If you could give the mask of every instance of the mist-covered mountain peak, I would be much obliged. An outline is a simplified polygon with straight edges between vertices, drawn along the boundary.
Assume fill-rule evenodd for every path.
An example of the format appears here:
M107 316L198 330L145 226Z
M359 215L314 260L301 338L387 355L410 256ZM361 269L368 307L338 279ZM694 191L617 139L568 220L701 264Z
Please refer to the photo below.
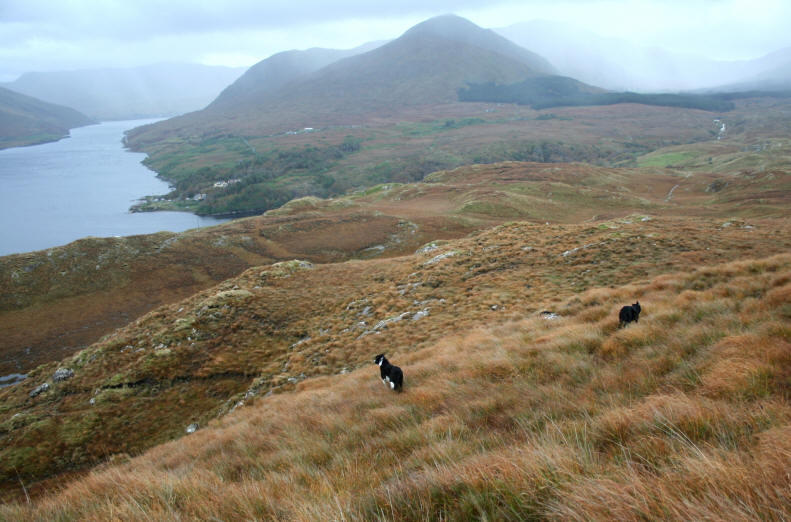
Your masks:
M253 102L270 94L305 75L309 74L339 60L374 49L383 42L371 42L355 48L344 50L321 48L312 48L305 50L290 50L277 53L251 66L245 73L229 86L209 105L209 109L220 110L245 102Z
M412 39L434 37L470 45L498 53L521 62L531 67L535 73L546 74L556 74L557 70L544 58L512 42L506 38L489 29L482 28L462 17L451 14L447 14L429 19L410 28L399 40L408 41Z

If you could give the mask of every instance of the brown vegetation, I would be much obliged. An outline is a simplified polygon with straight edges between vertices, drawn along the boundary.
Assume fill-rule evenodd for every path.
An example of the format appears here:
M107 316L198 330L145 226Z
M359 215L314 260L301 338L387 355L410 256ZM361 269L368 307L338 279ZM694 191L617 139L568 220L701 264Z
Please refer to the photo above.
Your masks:
M436 171L420 183L378 185L334 199L301 198L263 215L186 233L82 241L46 251L0 258L0 376L23 367L29 378L0 392L0 520L277 519L563 519L780 520L790 518L791 320L791 224L788 220L791 156L782 107L769 100L745 100L730 116L727 139L702 141L710 132L711 113L628 106L560 110L550 119L521 108L474 125L436 130L437 114L460 114L474 106L434 108L431 118L376 122L373 141L338 168L356 169L416 147L446 152L503 146L500 137L551 134L564 143L627 150L635 143L665 146L672 136L689 144L662 148L638 158L634 168L564 163L507 162ZM389 394L379 382L371 357L384 351L405 373L405 393ZM640 322L618 330L618 309L638 299L643 306Z
M711 266L616 288L592 288L558 304L562 317L551 321L534 314L520 314L496 325L460 329L414 348L406 344L390 351L406 374L406 392L397 396L384 391L373 367L365 367L346 375L305 379L294 392L261 398L189 436L153 449L129 462L107 466L29 506L14 503L0 508L0 516L11 519L301 519L572 519L779 520L791 517L790 434L791 335L788 304L791 257L785 255ZM645 307L641 323L617 330L617 306L638 296Z
M591 225L534 225L519 223L503 225L460 240L431 245L421 253L398 258L316 265L294 261L250 269L239 276L180 302L157 309L71 357L35 368L24 383L0 391L3 446L0 465L6 484L15 484L17 471L27 481L96 464L113 453L135 453L180 435L189 423L204 424L253 396L292 390L307 377L333 375L369 364L375 345L402 352L429 345L454 332L462 332L494 322L514 321L558 306L563 299L587 289L625 283L698 264L716 263L751 255L766 255L791 249L791 235L785 223L771 221L723 228L719 222L653 218L645 221L633 218ZM655 333L642 322L602 341L601 352L608 356L619 356ZM59 366L74 369L74 378L55 384L51 377ZM592 319L617 322L617 312L608 319L600 308L585 311ZM27 395L44 381L52 388L32 399Z
M767 153L739 154L739 163L762 161L764 171L729 171L723 166L716 175L696 167L681 171L656 168L625 169L576 164L507 163L471 166L431 174L423 183L382 185L338 199L302 198L266 214L207 229L182 233L107 239L84 239L62 248L0 258L0 291L6 297L0 305L0 324L6 334L0 340L0 374L22 371L68 355L160 305L173 302L214 285L252 266L298 258L320 263L344 261L353 258L390 257L409 253L431 240L458 238L471 232L512 220L564 223L594 222L639 213L654 215L718 217L738 228L746 223L732 217L784 217L787 213L791 183L783 158L784 144L777 144ZM733 162L736 156L721 150L718 162ZM711 192L712 183L723 188Z

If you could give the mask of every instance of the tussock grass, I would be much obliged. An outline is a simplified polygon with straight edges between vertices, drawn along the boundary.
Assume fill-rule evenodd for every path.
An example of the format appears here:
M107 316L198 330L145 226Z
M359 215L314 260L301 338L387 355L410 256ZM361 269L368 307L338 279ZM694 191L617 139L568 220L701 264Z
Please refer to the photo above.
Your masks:
M157 447L125 463L109 464L32 503L0 506L0 520L183 520L187 519L466 520L470 519L645 520L783 520L791 517L791 333L784 309L791 279L791 254L754 261L729 263L619 288L588 290L569 301L562 319L550 320L534 316L446 336L419 350L392 356L406 373L406 391L395 395L382 387L375 368L363 368L344 375L304 380L293 393L265 397L189 436ZM639 323L617 329L617 305L637 294L645 307Z

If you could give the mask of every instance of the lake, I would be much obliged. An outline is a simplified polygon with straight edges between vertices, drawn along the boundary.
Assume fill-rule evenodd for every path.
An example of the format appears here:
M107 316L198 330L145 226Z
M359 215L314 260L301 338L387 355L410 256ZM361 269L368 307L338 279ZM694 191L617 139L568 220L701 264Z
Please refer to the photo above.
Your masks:
M123 131L158 120L136 120L108 122L71 130L71 137L52 143L34 146L0 150L0 256L49 248L89 236L100 237L136 235L167 231L177 232L217 224L228 220L198 216L184 212L160 212L132 213L128 210L136 201L147 195L167 194L170 190L168 184L157 178L155 173L140 163L147 155L128 151L122 146Z

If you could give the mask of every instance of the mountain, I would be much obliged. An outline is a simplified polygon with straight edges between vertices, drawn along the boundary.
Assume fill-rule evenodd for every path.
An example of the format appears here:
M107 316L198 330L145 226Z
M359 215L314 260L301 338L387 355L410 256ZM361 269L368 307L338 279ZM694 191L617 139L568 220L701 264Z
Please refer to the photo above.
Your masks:
M324 51L284 53L257 64L206 109L128 131L127 142L131 148L150 154L146 164L175 186L173 197L181 202L198 194L209 194L198 211L210 214L254 213L274 208L295 197L311 195L324 197L339 194L349 189L389 181L413 181L434 170L460 164L449 155L441 163L422 159L403 169L392 162L403 162L404 157L383 157L361 169L332 171L339 161L362 151L375 126L402 135L401 123L438 120L444 131L479 123L484 110L472 104L460 105L458 90L474 82L512 83L556 72L546 60L492 32L454 15L447 15L424 21L405 32L401 37L369 51L342 58L316 70L299 75L341 54ZM215 201L214 183L233 178L242 181L227 190L223 201ZM369 169L380 164L375 173Z
M313 64L341 54L324 51L323 56L316 53L287 53L270 58L252 67L251 72L229 87L208 109L129 132L129 143L134 146L156 141L166 135L236 130L255 135L307 127L357 124L364 120L402 112L407 109L458 101L456 91L470 82L478 83L489 81L509 83L540 75L552 74L556 71L546 60L510 42L492 31L483 29L460 17L447 14L416 25L399 38L368 52L341 59L309 74L296 77L294 71L309 70ZM267 73L274 76L261 83Z
M734 100L699 95L611 93L559 74L545 59L464 19L450 15L430 19L410 29L399 38L370 51L344 58L300 76L320 59L330 60L334 55L312 58L311 53L285 53L258 64L206 109L129 131L126 142L134 149L148 153L146 164L175 187L167 202L146 206L144 210L187 209L206 215L250 215L272 209L294 198L306 196L327 197L385 182L415 182L432 171L466 164L512 160L564 161L597 159L612 164L631 161L634 155L665 144L710 138L712 120L737 107ZM604 116L586 109L563 115L535 113L547 107L618 105ZM637 104L690 109L684 116L628 106ZM688 126L698 137L677 135L678 125ZM544 128L564 137L561 143L552 143ZM596 120L606 117L612 126L605 131ZM644 127L628 133L622 125ZM654 121L660 126L649 130L648 120ZM513 107L515 103L531 107L524 110ZM592 118L592 128L583 122Z
M369 114L396 112L408 108L457 102L457 90L469 83L493 82L510 83L536 76L554 73L554 69L542 58L487 30L483 29L460 17L447 15L428 20L412 28L399 38L373 51L332 64L284 92L276 101L299 110L305 107L333 115L329 119L348 123Z
M206 108L211 111L220 111L238 105L255 104L280 88L300 77L320 69L338 60L366 52L380 46L382 42L373 42L353 49L345 50L314 48L302 51L294 50L278 53L250 67L245 73L229 86L223 90L217 98Z
M773 77L772 70L781 65L785 55L786 73L788 69L788 51L781 51L765 57L752 60L722 61L712 60L701 56L672 52L665 49L638 44L620 39L603 37L587 29L563 23L538 20L497 29L498 33L520 45L531 49L545 57L564 74L585 82L614 90L629 90L641 92L671 91L700 89L740 83L765 74Z
M5 84L6 88L50 102L72 107L97 120L121 120L175 115L203 108L216 97L218 93L241 75L245 69L190 64L164 63L134 68L120 68L51 72L33 72L25 73L15 81Z
M0 87L0 149L11 147L35 144L58 140L68 135L70 129L94 123L90 118L71 108L53 104Z
M791 88L791 48L786 48L770 54L757 61L762 71L756 75L755 81L761 82L768 85L781 86L786 89Z
M751 91L755 90L770 91L791 91L791 48L786 48L767 55L754 61L751 73L740 78L740 80L726 85L721 85L714 89L720 91Z

